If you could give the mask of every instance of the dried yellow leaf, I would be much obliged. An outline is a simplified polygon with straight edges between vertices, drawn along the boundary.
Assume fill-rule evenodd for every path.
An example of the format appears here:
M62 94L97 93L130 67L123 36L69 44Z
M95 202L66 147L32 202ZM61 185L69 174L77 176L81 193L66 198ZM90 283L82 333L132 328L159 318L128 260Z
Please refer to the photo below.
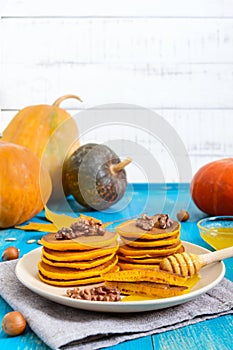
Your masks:
M63 214L58 214L50 210L49 210L47 206L45 206L45 214L46 218L50 221L55 225L57 229L56 231L64 227L70 227L71 224L78 221L79 219L79 217L74 217Z
M50 210L49 210L47 206L45 206L45 214L46 218L54 224L57 228L57 230L58 230L64 227L70 227L71 224L75 222L76 222L82 218L84 218L88 220L92 219L96 222L101 222L101 221L92 217L82 214L81 213L79 217L75 217L63 214L58 214ZM104 224L101 226L106 227L108 226L112 223L110 222Z
M80 218L83 218L89 220L91 219L95 221L94 222L98 223L102 223L100 222L102 221L95 218L82 214L80 214ZM102 224L102 227L106 227L112 224L114 222L109 222Z
M16 228L24 230L35 231L54 233L55 233L60 229L64 227L70 227L71 224L78 221L81 218L85 218L89 220L92 219L96 222L102 222L99 220L82 214L78 217L75 217L63 214L58 214L50 210L49 210L47 206L45 206L45 216L48 221L50 221L50 223L48 223L30 222L29 224L21 226L15 226ZM101 226L105 227L109 226L112 222L109 222L104 224Z
M50 223L47 224L43 223L30 222L29 224L21 226L14 226L19 229L26 230L35 231L48 232L52 233L57 232L57 228L54 224Z

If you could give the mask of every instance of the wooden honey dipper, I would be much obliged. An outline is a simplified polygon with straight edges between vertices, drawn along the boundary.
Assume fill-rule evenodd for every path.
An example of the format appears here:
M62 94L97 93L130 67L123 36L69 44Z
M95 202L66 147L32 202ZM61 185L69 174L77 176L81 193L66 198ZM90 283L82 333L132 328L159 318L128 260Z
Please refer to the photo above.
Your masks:
M185 277L190 277L196 274L203 266L228 258L233 257L233 246L228 248L227 248L213 252L199 255L184 252L171 255L163 259L160 263L159 268L166 271L179 274Z

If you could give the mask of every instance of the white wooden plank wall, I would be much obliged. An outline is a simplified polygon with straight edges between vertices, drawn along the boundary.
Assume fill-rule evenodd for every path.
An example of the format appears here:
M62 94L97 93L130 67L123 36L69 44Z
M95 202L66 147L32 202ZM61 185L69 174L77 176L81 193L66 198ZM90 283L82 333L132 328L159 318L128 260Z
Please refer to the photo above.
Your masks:
M0 133L19 109L32 104L52 103L57 97L67 93L79 94L85 103L78 105L76 101L68 101L62 105L73 114L102 104L123 103L149 108L164 117L176 131L186 148L192 165L192 174L205 163L223 157L232 157L233 151L233 0L188 0L135 1L127 0L114 2L105 0L93 1L68 0L64 1L43 0L39 1L21 0L0 0L0 48L1 52L0 89ZM92 132L82 137L82 142L94 141L99 142L124 137L141 145L154 155L161 167L166 182L187 181L191 179L181 177L165 150L165 147L147 134L133 130L105 128L98 132ZM131 181L145 181L145 174L135 166L129 166L129 177ZM154 181L162 180L155 175ZM142 151L142 160L146 157Z

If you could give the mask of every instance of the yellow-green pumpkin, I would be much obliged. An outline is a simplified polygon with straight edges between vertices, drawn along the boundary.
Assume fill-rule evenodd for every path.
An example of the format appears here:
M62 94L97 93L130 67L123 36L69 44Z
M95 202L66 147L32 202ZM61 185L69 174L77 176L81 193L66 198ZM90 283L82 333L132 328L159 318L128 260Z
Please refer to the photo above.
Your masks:
M81 101L80 97L73 95L66 95L59 98L51 105L46 105L44 104L25 107L17 113L3 132L2 140L24 146L28 148L37 156L41 159L42 163L48 170L52 180L53 193L56 196L64 195L61 193L62 185L61 183L62 175L61 171L66 154L71 146L78 138L78 129L75 121L68 112L61 108L59 106L61 102L69 98L73 98ZM79 144L77 140L76 148Z
M40 164L40 160L28 148L11 143L0 141L0 214L0 228L5 228L20 224L30 219L42 210L44 206L47 202L50 196L52 188L51 181L48 171Z

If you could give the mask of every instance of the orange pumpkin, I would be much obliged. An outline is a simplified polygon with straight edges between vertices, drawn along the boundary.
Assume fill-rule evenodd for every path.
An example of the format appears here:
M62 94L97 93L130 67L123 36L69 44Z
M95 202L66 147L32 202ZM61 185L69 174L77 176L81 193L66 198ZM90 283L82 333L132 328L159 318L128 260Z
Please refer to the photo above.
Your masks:
M233 158L226 158L209 163L202 167L198 171L193 178L191 184L191 194L194 202L198 208L210 215L233 215Z
M59 107L60 103L66 99L73 98L81 100L78 96L72 95L65 95L58 99L51 105L39 105L26 107L18 112L3 132L2 140L10 142L27 147L37 156L41 159L43 164L49 171L52 181L54 193L59 196L59 192L62 188L62 176L61 171L65 156L70 147L78 137L78 131L76 123L69 113ZM79 145L79 142L76 143L76 149Z
M21 223L30 219L43 209L44 204L48 201L52 189L51 180L48 171L43 167L41 167L39 158L34 155L29 149L21 146L6 142L0 141L0 213L0 228L5 228L20 224Z

